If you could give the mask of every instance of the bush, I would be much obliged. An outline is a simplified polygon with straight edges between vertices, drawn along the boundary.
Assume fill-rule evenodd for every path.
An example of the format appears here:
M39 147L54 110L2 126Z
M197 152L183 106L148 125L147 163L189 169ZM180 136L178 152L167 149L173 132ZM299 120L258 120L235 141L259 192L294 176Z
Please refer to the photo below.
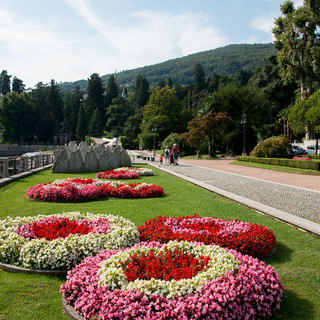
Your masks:
M289 141L287 138L283 137L271 137L273 138L268 138L262 141L254 148L250 154L250 156L255 157L264 157L273 158L286 157L288 154L288 150L290 146Z
M179 145L180 141L179 138L179 134L177 133L170 133L172 134L168 135L162 143L162 145L161 147L163 151L166 147L167 146L169 146L170 150L173 146L173 144L175 144Z
M154 146L154 141L157 149L158 138L159 140L159 135L156 133L143 133L145 134L141 134L140 139L140 145L142 149L145 149L152 150Z
M320 171L320 163L319 161L301 160L288 159L272 158L250 157L238 156L236 157L238 161L242 161L256 163L266 164L278 166L283 166L296 168L314 170Z

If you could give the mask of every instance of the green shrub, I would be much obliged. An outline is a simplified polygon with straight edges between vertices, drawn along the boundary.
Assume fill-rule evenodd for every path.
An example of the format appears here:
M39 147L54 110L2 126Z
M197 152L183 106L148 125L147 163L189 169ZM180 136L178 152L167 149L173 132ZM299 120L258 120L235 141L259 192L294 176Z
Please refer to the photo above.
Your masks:
M287 151L290 147L288 138L282 137L271 137L273 138L268 138L262 141L254 148L250 154L250 156L255 157L262 157L275 158L284 157L287 155Z
M236 157L238 161L242 161L256 163L266 164L278 166L283 166L296 168L314 170L320 171L320 162L318 161L306 160L297 160L289 159L273 158L251 157L238 156Z
M152 150L154 146L154 142L157 149L158 138L159 140L159 135L156 133L142 133L140 137L140 145L142 149L145 149Z
M180 141L179 138L179 134L177 133L170 133L172 134L168 135L162 143L162 145L161 147L163 151L166 147L167 146L169 146L170 150L173 146L173 144L175 144L179 145Z

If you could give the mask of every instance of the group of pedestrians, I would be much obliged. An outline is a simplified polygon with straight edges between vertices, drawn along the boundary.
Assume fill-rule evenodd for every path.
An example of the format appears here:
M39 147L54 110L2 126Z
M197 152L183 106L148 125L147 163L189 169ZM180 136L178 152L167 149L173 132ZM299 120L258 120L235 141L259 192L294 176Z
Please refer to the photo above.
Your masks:
M173 144L173 147L171 151L169 147L170 146L166 146L165 150L164 151L164 164L167 165L171 165L171 164L175 165L179 165L178 162L179 149L177 145L175 144ZM162 163L161 160L160 158L160 163Z

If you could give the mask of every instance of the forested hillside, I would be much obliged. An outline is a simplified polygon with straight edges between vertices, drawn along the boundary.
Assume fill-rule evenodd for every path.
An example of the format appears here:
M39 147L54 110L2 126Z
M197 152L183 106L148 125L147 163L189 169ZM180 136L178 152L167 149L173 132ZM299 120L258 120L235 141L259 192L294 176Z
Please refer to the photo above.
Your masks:
M236 44L216 49L189 55L185 57L170 60L154 65L119 72L116 76L117 83L120 85L125 85L133 88L135 83L136 78L139 74L147 78L151 87L156 87L161 80L166 82L170 76L174 84L179 83L182 85L192 84L194 75L194 68L196 64L202 64L206 77L210 77L213 71L221 75L234 76L237 70L241 69L254 71L256 67L264 64L264 59L276 52L272 43L268 44ZM77 85L85 91L87 87L87 80L80 80L73 82L67 82L60 84L61 91L66 92L73 91ZM101 75L103 85L106 86L111 74Z

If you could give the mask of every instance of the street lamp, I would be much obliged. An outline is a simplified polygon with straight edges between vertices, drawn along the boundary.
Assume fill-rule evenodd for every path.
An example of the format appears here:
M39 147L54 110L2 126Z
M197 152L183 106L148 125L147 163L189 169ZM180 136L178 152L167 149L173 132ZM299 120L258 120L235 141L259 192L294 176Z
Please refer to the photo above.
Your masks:
M154 132L154 138L153 153L154 158L156 156L155 141L156 132L156 128L155 127L151 130Z
M247 120L246 118L246 114L243 114L241 117L241 124L243 124L243 149L242 156L247 156L247 154L245 148L245 125Z

